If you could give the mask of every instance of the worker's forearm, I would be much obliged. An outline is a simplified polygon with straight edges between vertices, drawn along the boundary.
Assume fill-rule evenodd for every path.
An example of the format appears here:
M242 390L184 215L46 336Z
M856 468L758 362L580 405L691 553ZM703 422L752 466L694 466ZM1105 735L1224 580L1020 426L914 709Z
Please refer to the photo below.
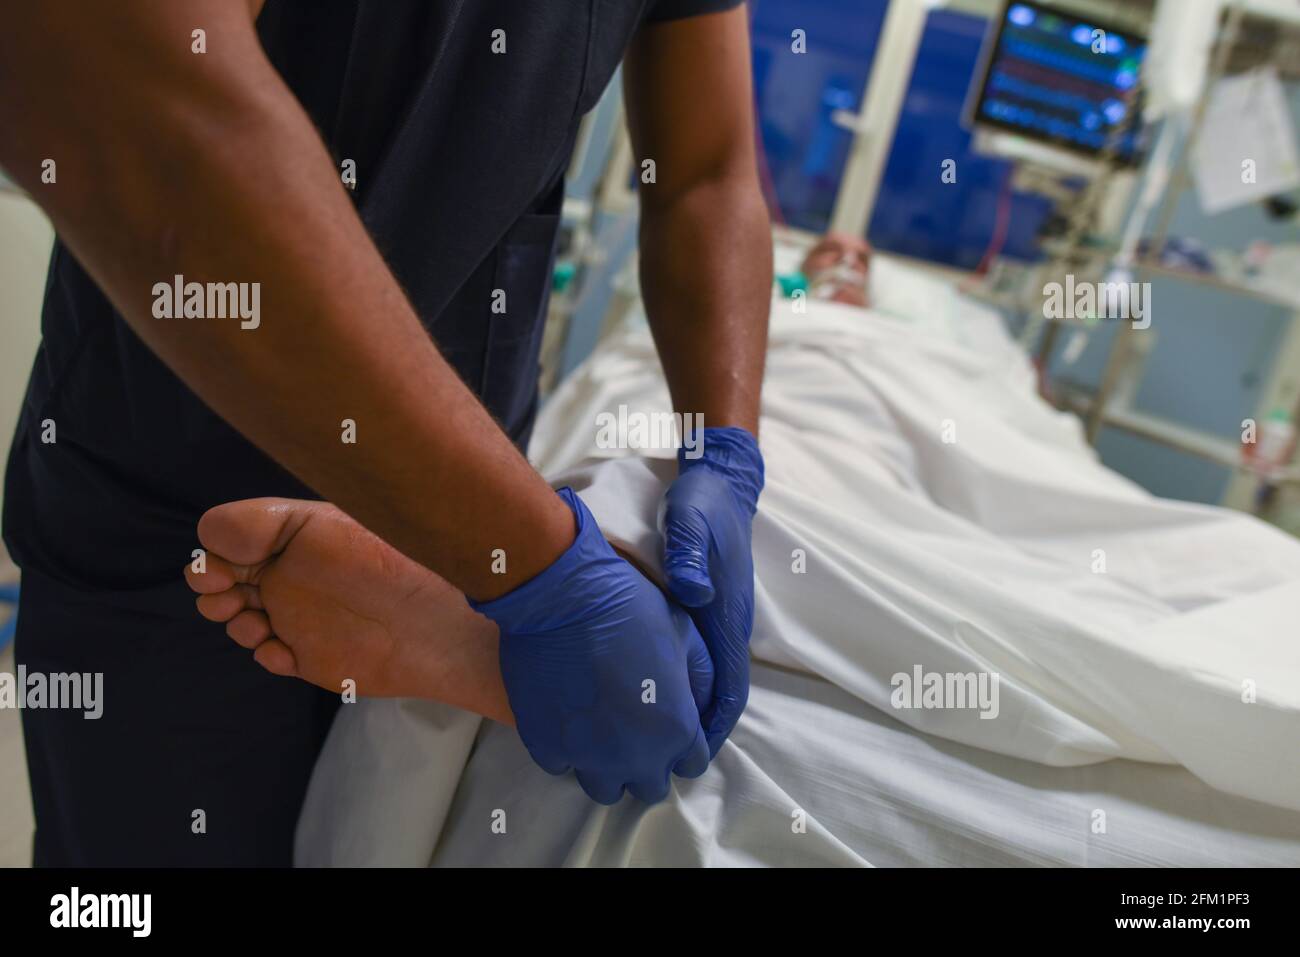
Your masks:
M771 232L768 214L757 186L745 176L718 178L682 192L665 208L645 208L641 228L641 280L649 319L677 412L703 414L705 426L740 426L757 435L772 280Z
M214 73L176 91L163 64L155 81L102 96L83 90L84 121L54 124L45 116L8 129L0 161L45 209L62 237L137 333L218 413L312 487L404 552L478 599L493 597L542 570L573 540L573 516L517 451L440 356L366 234L310 121L258 51L248 51L240 71L195 59L191 69ZM260 324L245 330L237 319L154 318L154 286L179 274L187 282L260 283ZM58 158L57 183L40 182L40 157ZM505 574L494 574L493 549L506 552ZM344 443L343 420L355 422L355 443Z

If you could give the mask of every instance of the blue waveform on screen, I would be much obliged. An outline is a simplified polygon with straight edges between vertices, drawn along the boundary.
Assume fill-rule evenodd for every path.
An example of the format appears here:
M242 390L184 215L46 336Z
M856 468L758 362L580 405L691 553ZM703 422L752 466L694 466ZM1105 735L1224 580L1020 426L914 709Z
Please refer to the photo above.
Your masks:
M1067 52L1050 49L1035 43L1008 37L1001 43L1001 52L1013 58L1023 60L1108 86L1123 86L1132 71L1123 67L1123 62L1106 54Z
M1092 123L1040 110L1028 105L990 96L982 105L981 112L985 117L1027 130L1039 132L1055 139L1073 143L1095 150L1104 148L1113 132L1112 128L1103 126L1100 114L1094 114ZM1134 143L1134 133L1130 131L1122 135L1121 149L1127 151Z
M1005 94L1029 100L1061 111L1074 113L1080 116L1093 115L1103 116L1113 125L1122 121L1127 112L1122 101L1110 99L1100 101L1096 98L1024 80L1000 70L991 73L987 90L992 94Z

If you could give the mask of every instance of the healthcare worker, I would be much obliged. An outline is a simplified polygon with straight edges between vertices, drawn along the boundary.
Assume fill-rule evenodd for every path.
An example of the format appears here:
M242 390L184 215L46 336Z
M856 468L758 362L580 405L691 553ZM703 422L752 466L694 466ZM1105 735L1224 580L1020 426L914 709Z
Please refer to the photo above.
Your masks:
M179 571L196 556L195 521L212 505L253 496L323 496L464 591L501 629L502 667L524 745L549 772L573 771L595 800L663 796L671 773L699 775L744 708L753 595L749 526L763 477L755 436L771 278L769 219L756 182L746 9L735 0L203 0L40 5L5 1L0 49L0 165L46 210L58 231L42 318L43 336L6 477L4 538L23 571L17 658L32 673L103 672L103 718L32 708L22 714L37 822L36 864L289 864L298 805L339 697L267 673L197 612ZM644 297L677 409L705 415L704 457L686 461L666 500L668 598L611 551L577 496L553 492L522 456L537 401L537 360L566 168L580 117L595 105L623 56L627 113L643 175L641 249Z

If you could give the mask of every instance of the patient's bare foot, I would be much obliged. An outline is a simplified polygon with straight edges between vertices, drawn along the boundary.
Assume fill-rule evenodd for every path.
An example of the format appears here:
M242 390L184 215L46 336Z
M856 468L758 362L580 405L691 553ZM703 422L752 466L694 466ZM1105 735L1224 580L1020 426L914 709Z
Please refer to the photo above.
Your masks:
M359 695L433 698L513 724L499 670L495 625L471 610L458 590L430 571L405 557L329 503L267 498L233 502L208 510L198 525L199 539L207 552L205 573L186 568L186 580L200 595L197 608L206 619L227 623L227 633L239 644L254 651L255 660L272 673L297 677L339 693L351 678Z

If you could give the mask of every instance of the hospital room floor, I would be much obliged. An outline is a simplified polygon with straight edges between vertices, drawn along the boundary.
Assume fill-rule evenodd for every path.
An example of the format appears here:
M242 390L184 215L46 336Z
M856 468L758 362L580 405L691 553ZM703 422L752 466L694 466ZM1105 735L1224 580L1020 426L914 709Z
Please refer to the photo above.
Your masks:
M19 713L16 709L0 708L0 768L17 769L17 773L0 774L0 867L25 867L30 865L33 813L30 799ZM13 644L0 653L0 672L14 673Z

